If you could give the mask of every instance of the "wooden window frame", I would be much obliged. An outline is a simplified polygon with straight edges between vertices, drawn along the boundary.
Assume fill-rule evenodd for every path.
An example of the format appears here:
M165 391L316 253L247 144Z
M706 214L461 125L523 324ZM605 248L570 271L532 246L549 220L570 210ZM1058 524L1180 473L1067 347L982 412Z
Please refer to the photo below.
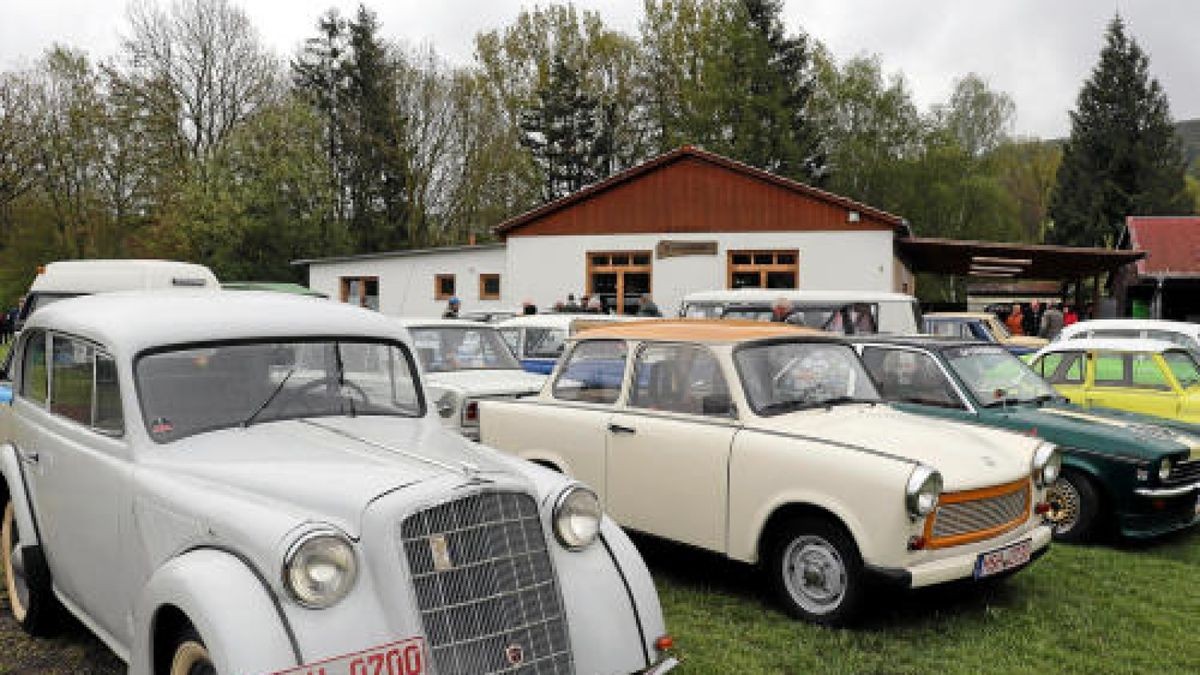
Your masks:
M344 276L339 278L339 298L341 302L346 303L349 301L349 282L353 281L357 281L361 282L363 286L358 305L360 307L367 307L366 300L367 296L366 291L366 286L368 281L372 281L376 284L377 294L379 277L371 275L365 276Z
M618 314L623 314L624 308L624 273L644 273L648 275L648 292L653 293L653 268L654 250L614 250L606 251L586 251L586 282L587 294L593 298L596 294L593 282L593 274L598 273L617 273L617 303L613 310ZM628 256L630 262L625 264L612 264L612 257L617 255ZM608 264L595 264L593 258L599 256L607 256ZM633 256L646 256L646 264L633 264Z
M456 275L451 273L444 273L434 275L434 300L447 300L457 294L457 288ZM453 288L450 293L442 293L442 279L450 279Z
M733 281L735 273L757 273L759 277L759 285L755 288L768 289L767 281L769 273L792 273L794 281L793 289L799 288L799 263L800 257L798 249L740 249L727 251L727 289L734 289ZM771 255L773 263L734 264L734 255L750 255L752 259L758 255ZM777 263L779 255L793 255L793 263Z
M481 273L479 276L479 300L501 300L500 283L500 279L501 275L498 273ZM486 291L486 281L490 279L494 279L496 283L497 288L495 293L490 293Z

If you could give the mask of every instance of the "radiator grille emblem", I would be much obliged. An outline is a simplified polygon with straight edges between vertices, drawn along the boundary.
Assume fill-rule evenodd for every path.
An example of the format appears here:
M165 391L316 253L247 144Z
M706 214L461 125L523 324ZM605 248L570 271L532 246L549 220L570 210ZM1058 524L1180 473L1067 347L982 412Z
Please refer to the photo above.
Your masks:
M429 537L429 544L434 567L435 570L442 572L453 569L454 565L450 555L448 543L446 537L440 533Z

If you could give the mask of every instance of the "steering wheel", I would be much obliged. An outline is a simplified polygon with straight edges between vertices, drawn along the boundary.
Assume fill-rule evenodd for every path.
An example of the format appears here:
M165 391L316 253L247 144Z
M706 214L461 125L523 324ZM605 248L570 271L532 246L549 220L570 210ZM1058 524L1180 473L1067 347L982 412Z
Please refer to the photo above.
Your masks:
M281 403L281 408L285 409L298 399L308 412L316 412L315 408L307 403L307 394L320 387L327 387L330 382L326 379L317 379L306 383L291 391ZM343 381L339 387L349 389L361 400L363 408L368 407L370 398L359 384L349 381Z

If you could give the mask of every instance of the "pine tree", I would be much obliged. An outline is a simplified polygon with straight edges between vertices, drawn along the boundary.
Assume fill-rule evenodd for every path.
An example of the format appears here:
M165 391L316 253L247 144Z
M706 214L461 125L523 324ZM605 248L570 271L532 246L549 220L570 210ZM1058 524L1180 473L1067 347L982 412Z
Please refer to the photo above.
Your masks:
M577 71L568 65L561 54L556 54L545 78L535 91L533 104L520 114L521 144L530 150L544 177L544 199L552 200L574 192L604 177L607 139L600 128L600 105L597 99L584 91Z
M1054 225L1049 238L1058 243L1080 245L1112 245L1127 215L1166 215L1192 212L1185 190L1185 163L1169 112L1168 100L1158 81L1149 75L1147 55L1126 32L1125 24L1118 15L1109 25L1099 61L1079 95L1076 110L1071 113L1072 131L1065 148L1049 210Z

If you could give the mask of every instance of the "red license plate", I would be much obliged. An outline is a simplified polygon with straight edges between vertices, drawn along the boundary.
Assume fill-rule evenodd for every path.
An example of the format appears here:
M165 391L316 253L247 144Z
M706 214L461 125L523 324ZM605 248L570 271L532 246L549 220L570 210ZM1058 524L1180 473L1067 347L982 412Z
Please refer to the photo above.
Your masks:
M974 573L976 579L986 577L1027 564L1032 556L1032 541L1027 539L1000 549L981 554L976 563Z
M279 672L273 675L422 675L427 672L424 642L423 638L416 637L388 644Z

